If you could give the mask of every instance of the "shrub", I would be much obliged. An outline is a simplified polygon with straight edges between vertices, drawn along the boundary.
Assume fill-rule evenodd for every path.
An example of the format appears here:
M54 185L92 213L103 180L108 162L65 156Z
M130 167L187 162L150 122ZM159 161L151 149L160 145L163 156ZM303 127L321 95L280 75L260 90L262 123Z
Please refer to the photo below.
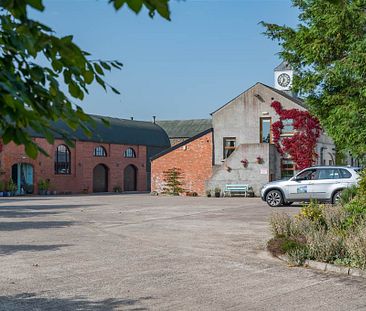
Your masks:
M362 269L366 269L366 227L362 226L353 231L347 238L345 242L345 245L347 256L350 260L351 266L357 267Z
M324 262L334 262L336 259L345 257L344 244L343 238L338 234L334 231L326 231L325 229L317 227L312 227L306 235L306 240L308 251L309 258Z
M325 228L328 230L338 230L339 232L343 230L344 228L344 224L346 220L347 214L343 206L339 205L326 205L322 210L322 217L324 221Z
M306 247L304 246L299 246L301 247L296 247L288 251L287 254L289 261L290 264L297 266L302 266L305 262L308 256L308 251Z
M299 219L309 219L310 221L317 222L323 222L322 211L324 207L324 205L321 205L319 204L315 201L311 201L309 204L302 207L298 216Z
M180 168L175 168L175 167L163 172L164 174L164 178L165 186L163 190L163 193L173 195L179 195L185 191L183 187L182 188L183 184L182 180L183 178L183 174Z
M268 241L267 245L267 249L272 255L276 256L285 254L291 252L291 251L299 248L303 248L305 247L304 240L295 238L281 237L277 237Z
M271 215L270 222L271 231L275 238L276 237L291 237L292 235L293 225L293 221L291 217L287 214L283 212L276 212Z
M345 220L345 228L355 228L361 223L365 221L366 217L366 197L361 196L357 196L357 197L347 204L345 206L345 211L347 215L346 219Z
M360 172L361 179L359 180L358 187L358 195L365 197L366 197L366 169L365 169Z
M358 191L358 187L357 186L354 186L347 188L343 190L341 194L340 201L341 205L344 205L352 201L356 196Z

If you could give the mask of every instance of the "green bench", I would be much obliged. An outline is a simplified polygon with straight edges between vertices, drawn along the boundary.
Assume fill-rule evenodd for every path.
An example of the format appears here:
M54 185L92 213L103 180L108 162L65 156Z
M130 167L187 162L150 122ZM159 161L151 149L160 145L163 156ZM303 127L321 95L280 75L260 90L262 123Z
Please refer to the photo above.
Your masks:
M230 195L228 196L232 196L234 194L244 194L246 198L247 197L249 189L249 185L245 184L229 184L225 186L224 195L224 197Z

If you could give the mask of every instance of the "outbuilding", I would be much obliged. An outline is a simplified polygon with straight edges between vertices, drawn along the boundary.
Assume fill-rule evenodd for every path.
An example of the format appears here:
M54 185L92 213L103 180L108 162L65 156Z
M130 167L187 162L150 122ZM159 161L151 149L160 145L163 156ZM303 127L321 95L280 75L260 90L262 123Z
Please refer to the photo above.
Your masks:
M170 147L169 137L161 127L151 122L135 121L108 117L92 116L95 122L91 137L84 134L82 130L70 133L75 147L70 147L56 134L55 144L49 144L45 138L34 132L30 131L34 141L46 151L49 156L39 154L36 159L32 159L27 156L23 146L18 146L13 143L2 145L0 156L1 175L0 180L5 185L11 178L16 185L17 194L36 193L45 187L49 191L55 191L59 193L83 193L121 191L149 191L151 174L150 158L164 150ZM69 131L63 122L56 122L51 126L56 132ZM106 119L109 123L109 127L101 120Z

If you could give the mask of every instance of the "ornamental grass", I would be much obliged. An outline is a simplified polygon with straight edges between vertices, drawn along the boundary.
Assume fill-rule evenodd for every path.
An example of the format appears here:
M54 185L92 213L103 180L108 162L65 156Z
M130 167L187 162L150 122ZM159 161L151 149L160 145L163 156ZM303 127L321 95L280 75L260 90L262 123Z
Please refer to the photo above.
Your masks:
M356 192L352 189L348 194L344 196L340 204L336 205L328 205L312 202L302 207L299 213L293 217L283 212L271 214L270 222L270 226L273 237L267 244L267 249L275 256L286 254L290 263L297 266L304 264L306 259L358 268L366 270L366 190L362 187L366 187L365 176L363 174L363 180Z

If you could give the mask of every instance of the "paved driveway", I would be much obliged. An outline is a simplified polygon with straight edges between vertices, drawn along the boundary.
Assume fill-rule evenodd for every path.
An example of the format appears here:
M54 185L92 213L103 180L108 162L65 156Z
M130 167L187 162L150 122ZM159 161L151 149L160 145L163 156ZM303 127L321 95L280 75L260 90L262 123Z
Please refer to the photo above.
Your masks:
M0 201L0 310L223 310L366 310L366 280L325 274L302 268L291 268L267 255L263 248L269 236L267 222L271 210L258 199L227 198L227 199L156 197L145 195L85 196L10 199ZM296 208L287 208L283 210L296 210Z

